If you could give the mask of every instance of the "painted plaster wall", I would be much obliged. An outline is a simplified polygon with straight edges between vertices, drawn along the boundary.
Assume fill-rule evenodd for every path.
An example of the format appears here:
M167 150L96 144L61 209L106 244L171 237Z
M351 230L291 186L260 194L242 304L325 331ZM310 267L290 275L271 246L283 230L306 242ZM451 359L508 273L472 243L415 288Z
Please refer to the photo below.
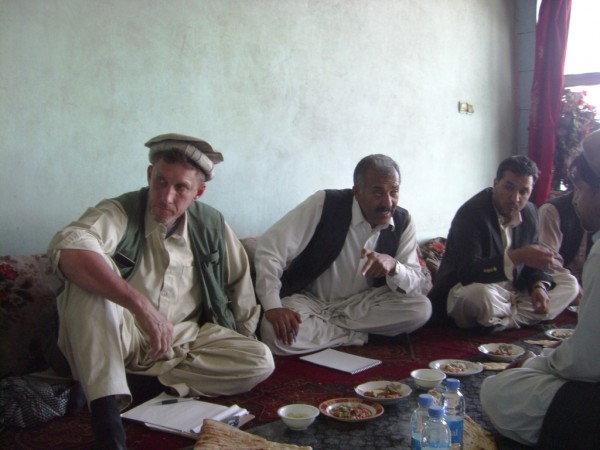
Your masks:
M455 211L470 195L491 184L498 161L517 152L515 57L515 0L101 0L0 0L0 231L0 254L43 252L55 231L80 215L90 204L146 185L147 152L142 143L159 133L176 132L202 137L223 152L225 158L202 200L220 209L240 237L259 234L308 195L318 189L351 187L354 165L367 153L385 153L398 160L402 173L401 204L414 215L420 240L446 234ZM475 115L457 114L459 99L475 105Z

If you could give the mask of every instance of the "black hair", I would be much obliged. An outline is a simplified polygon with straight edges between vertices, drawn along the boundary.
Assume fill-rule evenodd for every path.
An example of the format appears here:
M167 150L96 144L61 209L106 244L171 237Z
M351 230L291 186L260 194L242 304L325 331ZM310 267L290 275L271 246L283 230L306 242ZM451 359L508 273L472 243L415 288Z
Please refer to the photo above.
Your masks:
M523 175L532 176L534 185L536 183L539 177L539 170L535 162L525 156L519 155L512 156L502 161L498 167L496 175L496 180L500 180L506 171L510 171L518 175Z

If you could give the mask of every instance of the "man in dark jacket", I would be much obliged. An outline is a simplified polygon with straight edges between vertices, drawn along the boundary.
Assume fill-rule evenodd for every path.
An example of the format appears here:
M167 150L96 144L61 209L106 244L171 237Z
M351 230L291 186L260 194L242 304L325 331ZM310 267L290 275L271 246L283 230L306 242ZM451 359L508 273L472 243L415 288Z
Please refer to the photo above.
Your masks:
M536 207L528 199L538 176L538 169L534 162L523 156L514 156L506 159L499 165L493 187L485 189L470 199L459 209L452 222L445 251L437 277L429 297L432 301L436 320L443 319L446 313L460 328L473 328L482 327L485 332L497 331L552 319L566 308L575 295L577 284L575 278L568 274L557 274L554 279L545 269L552 263L552 252L538 244L538 219Z

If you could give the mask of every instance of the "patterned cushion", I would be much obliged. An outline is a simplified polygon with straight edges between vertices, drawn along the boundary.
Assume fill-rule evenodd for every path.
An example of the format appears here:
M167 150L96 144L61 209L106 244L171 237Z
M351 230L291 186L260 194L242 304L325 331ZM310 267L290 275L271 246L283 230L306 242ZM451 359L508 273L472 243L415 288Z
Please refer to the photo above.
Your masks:
M424 242L420 246L421 253L430 272L433 280L435 283L435 277L437 273L445 250L446 242L446 238L441 237L437 237Z
M55 298L60 285L60 280L50 272L49 262L46 254L36 254L19 256L0 256L0 377L11 375L20 375L45 368L44 358L42 352L42 339L45 333L42 328L42 319L49 315L55 308Z

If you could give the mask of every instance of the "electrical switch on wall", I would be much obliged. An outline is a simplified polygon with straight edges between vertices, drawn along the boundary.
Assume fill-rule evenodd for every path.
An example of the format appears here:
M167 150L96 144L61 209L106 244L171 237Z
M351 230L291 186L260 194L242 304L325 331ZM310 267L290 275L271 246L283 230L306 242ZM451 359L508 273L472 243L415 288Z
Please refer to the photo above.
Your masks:
M474 107L473 105L466 102L463 102L459 101L458 104L458 112L464 114L473 114L474 112Z

